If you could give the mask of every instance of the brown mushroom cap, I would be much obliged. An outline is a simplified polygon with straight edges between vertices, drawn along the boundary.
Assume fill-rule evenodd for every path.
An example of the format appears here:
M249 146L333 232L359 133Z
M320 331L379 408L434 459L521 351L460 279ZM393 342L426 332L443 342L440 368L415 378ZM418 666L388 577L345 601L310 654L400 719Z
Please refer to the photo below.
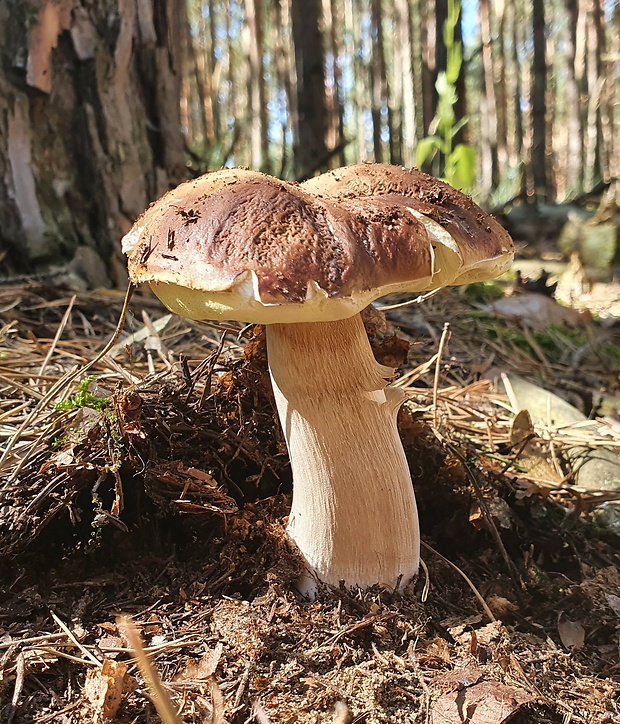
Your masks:
M134 282L148 282L171 310L195 319L233 319L258 323L324 321L350 317L377 298L393 291L418 292L449 284L496 276L511 265L513 246L508 234L465 195L421 172L388 165L364 164L330 172L300 185L283 182L264 174L240 169L218 171L180 185L149 207L123 240L123 249L129 256L129 275Z
M446 285L455 285L494 278L508 269L512 263L514 252L514 244L509 234L494 217L486 213L468 196L439 180L414 168L409 169L387 164L363 163L330 171L303 183L301 187L321 198L341 202L354 199L362 203L367 199L382 200L386 205L405 206L423 218L431 235L442 236L441 242L459 256L459 265L452 280L446 280ZM445 231L453 241L448 240Z

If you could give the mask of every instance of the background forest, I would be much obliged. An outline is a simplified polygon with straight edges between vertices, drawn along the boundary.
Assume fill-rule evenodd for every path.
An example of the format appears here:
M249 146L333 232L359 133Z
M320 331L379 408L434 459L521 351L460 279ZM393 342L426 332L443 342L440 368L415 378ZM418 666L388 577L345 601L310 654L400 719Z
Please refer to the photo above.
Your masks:
M187 176L225 165L249 166L288 179L302 179L327 168L367 160L417 165L472 191L477 200L495 209L513 199L531 202L572 199L617 180L620 149L620 3L607 0L461 0L392 0L1 0L0 9L0 178L0 238L5 248L2 264L4 274L31 272L65 261L92 285L123 281L124 263L117 252L119 239L149 202Z
M247 165L290 178L306 177L322 167L368 160L415 165L418 142L437 132L439 89L445 98L446 70L455 92L454 108L457 137L476 149L476 194L483 199L504 200L519 194L549 199L564 199L618 175L620 56L620 4L603 0L464 0L461 14L457 0L393 0L285 0L205 1L188 0L187 70L184 74L182 110L188 145L205 164L218 165L223 162Z

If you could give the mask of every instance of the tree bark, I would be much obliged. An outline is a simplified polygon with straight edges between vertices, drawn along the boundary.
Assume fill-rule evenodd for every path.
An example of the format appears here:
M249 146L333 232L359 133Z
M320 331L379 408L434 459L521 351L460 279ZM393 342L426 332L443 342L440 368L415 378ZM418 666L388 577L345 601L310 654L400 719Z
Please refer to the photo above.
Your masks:
M320 0L292 0L292 27L295 50L297 90L297 124L295 144L295 155L299 178L311 175L316 171L325 168L328 160L328 152L326 143L327 121L324 47L320 21L321 17Z
M615 180L613 183L616 203L620 208L620 108L618 108L617 101L620 97L620 5L616 5L613 16L610 30L611 42L611 54L613 67L611 95L617 103L610 108L610 121L612 129L612 152L610 164L610 174Z
M506 178L508 171L507 130L507 119L506 64L505 50L506 36L506 9L503 3L498 3L496 8L497 30L497 42L492 47L493 65L496 106L497 132L497 150L498 172L500 178ZM466 73L461 73L463 79Z
M482 183L484 193L488 195L498 182L497 125L495 87L493 73L493 67L491 19L491 5L490 0L480 0L479 6L481 33L483 73L481 92L481 137Z
M269 172L268 143L268 123L263 58L264 38L261 0L245 0L246 18L249 30L249 42L248 46L249 66L250 71L248 79L249 83L248 96L250 98L251 160L252 167L263 172Z
M387 131L391 143L392 134L389 101L387 94L387 85L382 26L382 13L380 0L371 0L371 22L372 56L370 75L372 94L372 106L371 111L373 130L373 139L374 161L379 162L384 162L383 135L383 108L387 111L388 126Z
M576 64L577 34L579 7L577 0L565 0L565 4L568 18L565 42L565 52L567 69L566 86L566 131L567 137L565 163L565 194L576 194L582 190L583 151L579 84Z
M435 1L431 0L427 3L420 2L421 22L421 48L422 56L421 87L423 107L423 136L432 135L431 124L435 115L437 103L437 96L435 85L437 75L436 58L437 60L436 45L437 34L436 29L437 19L435 9Z
M545 16L544 0L533 0L532 11L533 37L532 83L531 92L532 124L532 138L530 162L530 170L533 194L546 199L548 190L548 176L546 146L547 135L546 130L546 111L547 65L546 61Z
M603 26L603 14L600 0L590 0L586 25L587 29L586 41L587 45L586 57L588 98L585 151L585 188L591 188L604 174L603 151L601 121L601 102L603 94L605 79L602 73L602 57L605 53L605 38Z
M180 79L182 39L180 0L5 0L0 7L0 174L5 183L0 184L0 241L5 251L1 269L6 274L37 271L71 262L77 282L99 284L123 281L125 264L119 249L120 238L147 204L185 176L184 144L180 119Z
M406 166L413 166L415 162L415 147L417 139L417 130L416 126L417 114L415 103L414 60L411 15L411 5L409 0L397 0L395 7L395 21L397 37L394 50L395 55L398 59L397 67L401 77L399 88L400 92L397 97L400 101L401 119L399 124L402 161Z

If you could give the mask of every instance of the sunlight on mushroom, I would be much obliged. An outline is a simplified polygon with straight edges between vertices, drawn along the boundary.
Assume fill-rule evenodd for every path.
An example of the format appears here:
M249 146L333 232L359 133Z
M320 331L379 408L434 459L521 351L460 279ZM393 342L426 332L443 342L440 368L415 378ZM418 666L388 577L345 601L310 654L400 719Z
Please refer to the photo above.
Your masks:
M330 172L297 186L253 171L225 169L182 184L150 207L123 240L123 249L129 256L129 272L134 283L147 282L171 311L196 320L237 320L267 325L268 360L278 411L290 454L294 486L288 532L307 564L308 574L299 588L310 596L315 588L314 576L327 584L365 587L378 583L394 587L405 584L418 572L420 539L415 496L395 420L403 392L385 385L395 371L376 363L358 312L378 298L394 291L420 292L439 287L492 278L507 270L513 259L513 243L504 229L466 196L418 170L379 164L362 164Z

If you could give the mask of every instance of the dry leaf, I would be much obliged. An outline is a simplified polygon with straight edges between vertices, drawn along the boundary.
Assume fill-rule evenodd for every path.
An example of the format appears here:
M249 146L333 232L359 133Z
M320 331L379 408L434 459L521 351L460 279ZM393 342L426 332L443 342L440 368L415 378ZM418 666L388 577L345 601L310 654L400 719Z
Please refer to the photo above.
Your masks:
M213 487L218 487L218 484L211 474L201 470L194 467L189 467L185 472L195 479L208 484Z
M502 596L496 595L489 595L486 600L489 607L495 616L499 619L512 616L518 612L518 606L509 600Z
M567 619L563 619L558 622L558 632L563 645L567 648L581 649L583 647L585 639L585 630L580 622L574 622Z
M190 660L183 671L174 678L178 681L196 681L209 679L215 672L218 666L223 650L223 645L219 642L214 649L208 652L198 661Z
M519 452L518 460L519 464L525 466L531 478L543 482L558 482L562 479L549 459L549 454L533 439L526 442L529 438L536 438L535 431L529 411L521 408L516 414L512 422L510 432L510 441L514 450Z
M438 637L430 641L418 642L415 647L412 642L408 649L408 653L409 657L428 667L435 667L438 665L451 664L452 658L450 648L446 641Z
M510 507L506 501L498 497L486 497L485 502L486 506L492 520L496 526L507 530L513 527L512 512ZM485 515L478 501L474 500L471 505L469 517L469 521L477 530L485 530L489 528Z
M606 598L607 602L612 610L616 615L616 616L620 617L620 597L613 594L606 594Z
M458 669L433 679L432 684L444 692L433 702L430 712L430 720L431 724L492 724L502 724L509 721L522 706L532 702L534 698L523 689L510 686L494 681L481 681L483 671L472 666L465 669Z
M551 325L577 327L587 325L591 320L591 314L582 312L559 304L552 298L543 294L530 293L505 297L491 304L486 308L498 316L513 319L517 319L521 321L535 329L546 330Z
M87 672L83 693L92 710L93 717L92 722L96 724L114 719L120 705L125 686L127 667L125 663L105 658L101 669L94 669Z

